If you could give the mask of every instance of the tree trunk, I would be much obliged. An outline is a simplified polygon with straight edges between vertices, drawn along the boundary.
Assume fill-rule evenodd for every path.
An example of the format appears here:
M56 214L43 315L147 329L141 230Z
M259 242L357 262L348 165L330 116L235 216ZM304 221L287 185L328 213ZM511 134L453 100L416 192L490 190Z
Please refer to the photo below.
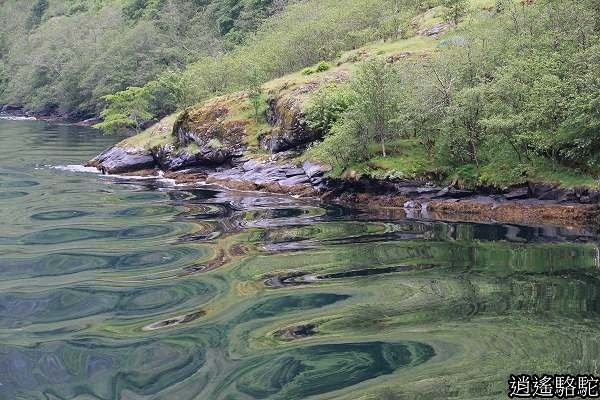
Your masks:
M381 142L382 152L383 157L384 157L388 156L386 154L386 150L384 137L382 134L381 138Z

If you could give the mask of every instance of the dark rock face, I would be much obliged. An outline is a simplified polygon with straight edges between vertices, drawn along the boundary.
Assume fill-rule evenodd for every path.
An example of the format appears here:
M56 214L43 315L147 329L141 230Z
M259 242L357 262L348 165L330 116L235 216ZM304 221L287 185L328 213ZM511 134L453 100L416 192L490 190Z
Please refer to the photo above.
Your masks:
M5 104L0 107L0 112L11 112L20 111L24 108L22 106L10 104Z
M529 188L527 187L524 187L520 188L515 188L509 191L508 193L504 194L504 197L508 200L512 200L525 199L529 197Z
M279 99L275 97L269 97L268 102L269 106L267 114L267 119L270 125L275 126L269 133L260 138L260 146L265 149L274 153L286 151L312 142L319 139L323 136L323 132L310 128L297 104L291 104L292 99Z
M106 173L113 174L127 173L130 172L154 168L156 165L154 158L150 151L138 150L116 146L108 149L86 164L89 166L93 166Z
M155 148L151 151L157 163L163 171L172 171L185 168L196 166L197 162L195 154L191 154L184 149L176 151L172 145L166 145Z
M103 118L99 116L95 117L94 117L87 119L86 119L77 123L77 125L83 126L90 127L103 121Z
M302 168L305 174L310 178L322 176L327 172L331 171L331 166L314 163L310 161L303 161Z
M210 146L206 145L201 148L196 152L191 152L186 148L180 149L176 149L171 144L158 147L152 150L153 155L160 168L165 171L173 171L191 167L204 166L219 166L225 163L235 155L231 150L219 148L215 149Z

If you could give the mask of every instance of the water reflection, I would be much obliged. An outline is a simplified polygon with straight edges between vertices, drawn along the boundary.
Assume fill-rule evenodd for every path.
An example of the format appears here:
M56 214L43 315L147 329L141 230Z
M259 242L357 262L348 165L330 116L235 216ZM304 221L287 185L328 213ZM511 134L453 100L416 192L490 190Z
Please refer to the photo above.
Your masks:
M342 206L273 195L229 192L210 187L198 188L174 187L167 182L108 177L58 170L50 166L82 162L113 141L84 128L50 126L42 123L0 121L0 146L16 156L0 154L0 322L0 398L55 399L292 399L504 398L508 374L518 372L549 373L598 373L600 298L598 238L590 232L557 227L455 223L374 216Z

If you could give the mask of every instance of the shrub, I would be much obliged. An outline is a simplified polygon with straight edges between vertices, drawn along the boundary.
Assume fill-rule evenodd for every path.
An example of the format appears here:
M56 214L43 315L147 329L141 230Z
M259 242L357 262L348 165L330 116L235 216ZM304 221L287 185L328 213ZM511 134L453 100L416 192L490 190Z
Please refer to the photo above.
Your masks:
M329 132L333 125L339 120L343 113L347 111L353 103L354 99L351 92L347 86L343 86L332 84L319 90L308 106L305 114L310 127L325 132Z
M324 72L330 69L331 67L331 66L328 62L322 61L318 63L318 64L316 67L316 72Z
M315 73L315 71L314 69L310 67L306 67L301 71L302 75L310 75Z

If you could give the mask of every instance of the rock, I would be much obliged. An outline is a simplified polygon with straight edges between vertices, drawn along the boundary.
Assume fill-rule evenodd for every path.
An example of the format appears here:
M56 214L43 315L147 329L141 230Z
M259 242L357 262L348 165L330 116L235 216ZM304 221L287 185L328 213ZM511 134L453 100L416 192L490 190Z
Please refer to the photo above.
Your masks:
M77 123L77 125L82 126L90 127L99 123L103 121L103 118L99 116L98 116L87 119L86 119Z
M263 164L256 160L252 159L250 159L242 164L241 166L244 171L250 171L254 170L261 169L263 168Z
M303 169L301 168L287 168L289 169L285 169L284 172L287 177L290 177L300 175L305 175L305 173Z
M194 167L200 165L195 154L191 153L186 149L175 151L174 146L170 144L154 148L152 152L161 169L165 171L173 171L186 168Z
M1 107L0 112L9 112L20 111L24 108L22 106L11 104L6 104Z
M437 199L445 198L450 199L459 199L471 196L475 193L467 190L453 189L446 187L441 190L435 194L432 198Z
M537 195L537 199L542 200L559 200L562 196L564 192L560 189L552 189L541 193L538 197Z
M146 150L140 150L129 148L115 146L108 149L86 164L86 166L93 166L106 173L115 174L125 173L154 168L156 164L151 152Z
M504 194L504 198L508 200L510 200L525 199L529 197L529 188L527 187L522 187L520 188L516 188L514 189L509 191L508 193Z
M529 182L529 191L532 197L540 199L539 198L548 192L552 191L554 188L554 186L542 183L533 182Z
M440 23L427 28L423 28L423 29L417 31L418 34L422 36L427 36L434 37L434 38L441 34L446 32L450 29L451 25L448 23Z
M322 175L327 172L331 170L330 166L314 163L307 160L302 164L302 168L304 172L309 178L313 178L313 177Z
M301 109L301 99L303 95L319 88L319 84L308 84L296 90L292 95L279 97L275 96L270 96L267 101L269 106L267 113L267 120L274 127L271 131L259 139L259 143L261 147L274 153L284 152L312 142L322 137L324 133L320 130L312 129L308 124Z
M592 204L596 204L600 203L600 191L594 190L589 192L590 201Z
M227 161L232 155L231 149L225 148L219 148L213 147L209 145L204 145L199 151L196 155L197 162L201 165L205 165L210 166L221 165Z
M279 184L283 186L293 186L310 183L309 182L309 178L305 175L300 175L296 176L285 179L279 181Z

